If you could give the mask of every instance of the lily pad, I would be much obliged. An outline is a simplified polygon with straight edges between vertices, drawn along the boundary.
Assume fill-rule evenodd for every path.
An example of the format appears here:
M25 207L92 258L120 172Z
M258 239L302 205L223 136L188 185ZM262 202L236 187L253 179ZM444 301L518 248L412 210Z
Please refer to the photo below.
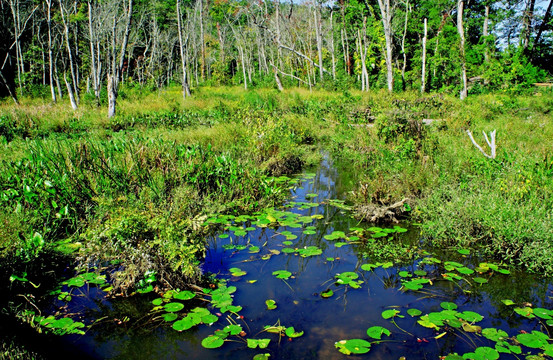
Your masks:
M382 335L390 336L391 332L387 329L383 327L379 326L374 326L367 329L367 335L372 338L379 340L382 338Z
M275 271L271 274L273 275L280 279L289 279L292 274L291 272L284 270L278 270L276 271Z
M455 303L449 302L442 302L440 305L443 309L448 310L453 310L457 309L457 305Z
M296 338L301 336L305 333L303 331L297 332L295 331L294 327L287 327L285 331L286 336L290 337L291 338Z
M174 298L180 300L187 300L191 299L195 297L195 295L194 293L190 291L184 290L185 291L181 291L176 294L173 295Z
M400 311L395 309L389 309L382 312L381 315L384 319L388 319L392 318L396 316L400 313Z
M166 313L162 315L162 318L167 322L171 322L177 319L178 317L178 315L174 313Z
M407 312L411 317L415 317L421 315L422 313L422 311L418 309L412 308L410 309L408 309Z
M175 302L171 302L164 305L164 310L168 312L177 312L183 309L184 307L185 306L181 303Z
M206 338L203 339L201 343L203 347L210 349L213 349L221 347L224 343L224 340L217 336L211 335Z
M223 330L231 335L237 335L242 331L242 327L240 325L232 324L231 325L227 325Z
M250 348L255 348L259 347L261 349L266 348L270 342L270 339L247 339L247 346Z
M347 355L356 354L364 354L369 352L372 344L365 340L361 339L351 339L349 340L341 340L335 344L336 348L341 352Z
M251 359L254 360L268 360L270 356L269 352L264 354L257 354Z
M516 338L519 343L525 346L532 348L541 348L547 345L548 336L543 333L534 330L532 333L525 333L517 335Z
M232 276L239 277L243 276L247 274L247 272L240 269L241 268L234 267L232 268L230 268L229 271L231 272Z
M265 305L266 304L268 310L273 310L277 308L276 302L274 300L270 299L269 299L265 301Z

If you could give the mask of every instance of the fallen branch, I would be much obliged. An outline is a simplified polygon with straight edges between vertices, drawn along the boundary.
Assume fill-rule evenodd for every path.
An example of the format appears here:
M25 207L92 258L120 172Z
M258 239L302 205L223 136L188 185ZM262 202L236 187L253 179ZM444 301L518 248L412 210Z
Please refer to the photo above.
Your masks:
M396 223L399 222L397 218L401 216L405 211L404 206L408 199L404 197L404 199L393 204L389 206L379 206L375 204L368 204L357 207L355 213L357 218L360 218L372 223L388 223L392 222Z
M472 134L470 130L466 130L467 133L470 139L476 148L486 157L491 159L495 159L496 155L496 147L495 140L496 130L491 131L490 135L491 141L489 139L486 133L483 130L483 134L488 145L491 151L491 155L489 155L483 150L481 146L478 145L474 139Z

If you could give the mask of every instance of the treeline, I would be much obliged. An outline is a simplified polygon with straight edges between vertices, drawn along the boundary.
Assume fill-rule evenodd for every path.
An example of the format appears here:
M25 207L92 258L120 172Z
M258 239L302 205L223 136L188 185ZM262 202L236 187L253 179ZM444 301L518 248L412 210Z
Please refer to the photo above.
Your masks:
M553 68L552 26L551 15L553 1L518 0L342 0L335 2L289 2L253 0L0 0L0 93L17 101L17 95L48 96L54 102L67 95L76 109L83 98L109 105L109 115L114 115L120 84L157 89L172 83L183 83L183 96L190 94L190 87L205 83L216 85L241 84L245 87L264 86L283 88L289 86L373 89L436 91L454 92L465 98L468 91L475 92L503 90L517 91L536 82L545 81Z

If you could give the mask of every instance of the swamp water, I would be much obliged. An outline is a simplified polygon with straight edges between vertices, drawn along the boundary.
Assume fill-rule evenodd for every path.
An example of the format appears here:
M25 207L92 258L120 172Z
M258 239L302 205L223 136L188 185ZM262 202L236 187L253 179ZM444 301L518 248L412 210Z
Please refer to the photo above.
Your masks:
M153 293L139 294L129 299L106 299L93 278L70 282L60 290L71 294L71 301L55 300L50 308L85 324L84 334L63 335L59 345L99 359L343 359L348 357L370 359L437 359L455 353L474 359L523 358L540 354L553 355L549 332L553 323L552 287L548 281L509 271L505 267L475 259L468 249L452 249L429 252L420 249L418 228L395 226L383 228L358 223L339 199L344 197L344 188L336 168L326 159L315 173L302 175L292 187L290 199L283 208L250 217L215 216L206 222L221 229L218 236L209 240L203 271L223 281L219 286L195 291L169 292L162 297ZM416 260L402 255L403 261L386 261L371 257L376 253L381 253L387 241L405 244L400 250L417 252ZM43 323L48 328L55 319Z

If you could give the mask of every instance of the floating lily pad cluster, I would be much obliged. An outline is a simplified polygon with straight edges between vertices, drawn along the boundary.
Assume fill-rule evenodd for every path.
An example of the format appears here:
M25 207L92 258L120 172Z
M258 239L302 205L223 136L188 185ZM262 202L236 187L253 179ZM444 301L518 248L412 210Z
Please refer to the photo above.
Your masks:
M52 315L45 317L40 315L34 316L34 323L38 326L47 330L57 335L76 334L83 335L84 333L85 324L81 322L75 322L72 318L68 317L57 318Z
M336 277L336 283L340 285L344 285L349 286L355 289L360 288L362 283L365 281L361 280L356 280L360 277L357 273L353 272L342 272L344 273L336 274L335 279Z
M60 283L60 285L58 288L51 292L51 295L57 295L58 300L60 300L68 302L72 300L73 296L73 290L80 288L86 285L99 287L101 289L108 292L113 288L106 282L106 276L102 274L98 274L94 272L87 272L75 276Z

